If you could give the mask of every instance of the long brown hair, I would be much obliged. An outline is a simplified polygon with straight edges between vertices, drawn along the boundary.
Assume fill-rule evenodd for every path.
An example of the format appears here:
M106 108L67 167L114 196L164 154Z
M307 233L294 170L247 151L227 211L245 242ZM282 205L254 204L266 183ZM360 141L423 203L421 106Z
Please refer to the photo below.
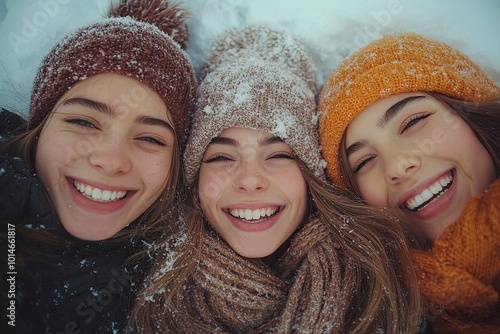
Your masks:
M327 226L329 238L327 242L334 247L336 252L344 263L350 263L353 269L341 269L349 272L354 282L345 305L339 305L338 309L346 315L342 322L346 325L340 332L353 333L374 333L381 329L386 333L414 333L421 318L421 302L416 277L411 265L410 252L406 242L407 238L399 223L389 218L384 212L365 205L354 195L328 184L314 176L301 161L297 159L309 189L308 196L311 210L302 225L317 221ZM185 234L181 234L176 237L168 236L159 245L154 263L136 303L129 322L131 330L143 333L176 332L204 333L214 331L213 325L204 323L194 312L182 312L185 295L189 293L191 277L199 264L202 253L210 251L203 248L203 240L207 234L208 224L204 218L199 203L198 190L195 185L191 190L191 203L186 208L189 212L185 219L178 222L185 227ZM263 263L261 259L246 259L238 256L238 261L257 262ZM259 283L269 278L263 273L258 276ZM278 318L285 318L284 314L276 314L272 321L279 322ZM296 303L304 302L299 297L287 299ZM328 314L321 314L322 318L330 319ZM319 277L311 277L310 280L319 280ZM283 273L277 272L275 276L280 277ZM261 328L255 328L255 332L261 332Z
M469 125L476 135L478 139L485 148L491 157L495 167L497 177L500 176L500 140L499 136L500 126L500 97L484 102L473 102L460 100L443 94L428 92L428 94L447 105L452 109Z
M405 232L398 221L390 218L387 212L367 206L354 194L326 184L314 177L306 168L302 168L304 176L309 187L311 198L319 213L319 217L328 223L334 238L333 242L339 245L344 250L344 254L354 259L359 266L356 279L357 285L357 292L352 300L350 310L347 314L353 327L349 329L348 333L374 333L380 328L385 329L384 333L414 333L420 320L421 300L416 276L411 266L411 257L408 245L409 241L413 236Z

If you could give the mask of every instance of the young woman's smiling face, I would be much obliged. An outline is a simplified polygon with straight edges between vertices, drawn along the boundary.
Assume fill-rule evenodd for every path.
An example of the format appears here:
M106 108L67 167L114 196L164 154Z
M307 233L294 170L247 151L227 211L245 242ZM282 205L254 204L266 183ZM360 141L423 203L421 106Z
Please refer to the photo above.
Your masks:
M346 131L345 147L349 165L361 194L367 203L374 206L396 208L404 221L416 227L430 240L435 240L443 230L457 220L470 197L482 194L495 178L495 171L492 159L465 121L450 108L427 94L418 92L396 94L380 100L369 106L350 123Z
M307 187L300 169L288 144L266 132L239 128L231 128L225 130L209 144L204 154L199 174L199 194L204 216L221 237L241 256L252 258L261 258L273 254L293 233L304 219L307 207Z
M103 240L111 237L136 219L157 200L167 184L175 140L172 120L162 99L148 87L131 78L114 74L100 74L78 83L61 97L43 128L37 145L36 162L36 171L60 220L67 231L74 236L86 240Z

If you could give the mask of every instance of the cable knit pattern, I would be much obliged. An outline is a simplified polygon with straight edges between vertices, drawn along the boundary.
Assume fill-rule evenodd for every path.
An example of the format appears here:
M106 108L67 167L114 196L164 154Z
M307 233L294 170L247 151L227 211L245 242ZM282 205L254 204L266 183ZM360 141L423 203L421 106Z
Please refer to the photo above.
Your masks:
M435 242L432 251L414 251L413 257L421 288L426 298L426 302L430 313L430 318L437 333L500 333L500 179L497 179L485 195L471 199L458 221L446 229Z

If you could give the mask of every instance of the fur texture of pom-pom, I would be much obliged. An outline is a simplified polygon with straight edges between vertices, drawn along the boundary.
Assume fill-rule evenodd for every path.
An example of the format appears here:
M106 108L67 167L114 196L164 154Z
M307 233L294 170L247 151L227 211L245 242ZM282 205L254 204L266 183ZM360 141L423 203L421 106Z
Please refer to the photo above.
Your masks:
M180 7L179 3L172 3L171 1L161 0L121 0L110 8L108 15L110 17L130 17L138 21L150 23L156 26L171 37L184 49L186 48L188 39L188 32L186 20L189 15L187 11Z

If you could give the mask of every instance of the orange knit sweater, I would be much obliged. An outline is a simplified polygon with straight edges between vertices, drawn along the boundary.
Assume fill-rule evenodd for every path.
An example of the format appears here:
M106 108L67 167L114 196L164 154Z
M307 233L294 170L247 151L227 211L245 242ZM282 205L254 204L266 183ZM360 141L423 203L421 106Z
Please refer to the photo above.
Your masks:
M431 251L413 251L413 259L422 291L425 296L429 319L436 333L466 333L481 334L500 333L500 179L497 179L485 195L473 198L468 203L459 220L445 230L435 242Z

